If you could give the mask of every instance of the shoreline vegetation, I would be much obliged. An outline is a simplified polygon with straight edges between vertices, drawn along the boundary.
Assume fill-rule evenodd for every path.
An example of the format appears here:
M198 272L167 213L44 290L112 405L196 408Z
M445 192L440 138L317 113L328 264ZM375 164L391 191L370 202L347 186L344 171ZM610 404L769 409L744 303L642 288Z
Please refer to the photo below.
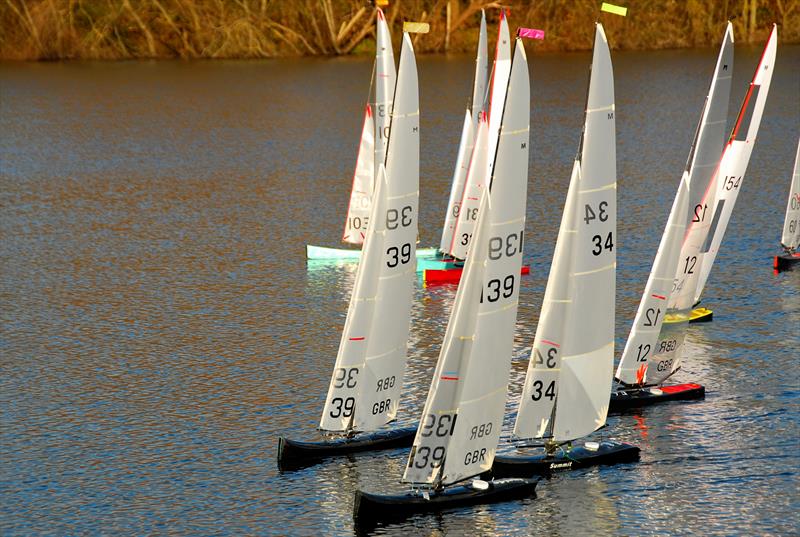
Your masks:
M0 0L0 59L24 61L86 60L237 58L265 58L359 54L373 55L375 10L371 1L347 0ZM544 30L547 38L536 45L540 51L591 50L594 21L601 20L614 49L636 50L717 46L727 19L733 22L737 43L760 43L766 40L773 22L777 23L782 43L800 43L800 0L632 0L616 2L629 7L627 18L600 12L601 0L557 0L488 2L484 0L392 0L384 9L396 44L400 40L403 21L429 22L430 33L413 35L418 53L472 52L477 42L480 9L485 9L490 27L496 24L500 7L510 8L511 27L528 26Z

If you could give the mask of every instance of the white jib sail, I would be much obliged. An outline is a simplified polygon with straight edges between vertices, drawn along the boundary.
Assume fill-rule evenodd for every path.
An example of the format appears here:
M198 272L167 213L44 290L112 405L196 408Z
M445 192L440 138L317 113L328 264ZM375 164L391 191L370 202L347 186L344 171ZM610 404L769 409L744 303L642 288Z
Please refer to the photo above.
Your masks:
M799 141L795 160L791 186L782 236L781 241L782 246L790 252L796 251L800 245L800 141Z
M580 160L580 167L571 262L570 301L565 321L564 338L561 348L561 372L556 389L557 396L552 435L556 442L567 441L587 435L605 424L608 408L613 373L616 270L616 153L614 87L612 64L607 40L602 25L597 23Z
M488 154L488 125L484 114L479 121L475 138L475 143L467 172L458 216L455 221L455 226L449 248L449 254L458 259L466 259L467 254L478 217L479 207L483 192L486 188L487 177L486 173Z
M392 135L389 143L386 166L379 164L378 181L363 253L359 266L336 362L319 428L327 431L344 432L373 430L395 419L405 367L415 269L419 186L419 108L417 71L411 42L406 33L403 38L398 83L391 120Z
M437 486L450 484L491 469L502 426L517 310L527 190L530 95L529 78L524 48L518 39L515 52L491 192L483 191L473 252L467 259L422 417L403 478L405 482Z
M697 303L700 299L724 235L744 178L756 139L767 98L775 62L777 45L777 27L773 24L773 28L743 102L736 122L723 153L717 174L717 196L708 237L701 249L703 256L694 302Z
M567 312L570 302L570 279L572 255L572 244L575 234L574 224L576 211L577 191L580 175L580 164L577 159L574 164L552 261L529 361L527 372L514 429L514 435L520 438L540 438L550 435L550 426L555 406L555 391L561 368L560 350L562 345Z
M354 175L346 222L342 240L347 243L354 244L362 244L366 233L373 193L374 153L374 135L375 125L369 104L365 108L365 113L361 137Z
M686 215L688 211L688 190L687 175L685 172L674 200L642 298L616 372L616 378L627 385L643 385L648 360L656 349L673 284L686 227Z
M659 340L648 363L645 375L645 384L659 384L680 368L686 329L694 302L703 254L701 250L709 232L716 195L716 173L721 157L730 93L733 64L733 40L732 25L728 23L709 91L684 174L688 173L689 197L689 208L687 216L687 230L679 256L675 278L665 314L672 322L663 324Z
M485 15L482 9L481 21L471 105L466 111L462 131L446 214L439 248L440 252L449 254L458 217L460 212L466 178L473 149L476 128L482 111L488 76L487 67L487 43Z

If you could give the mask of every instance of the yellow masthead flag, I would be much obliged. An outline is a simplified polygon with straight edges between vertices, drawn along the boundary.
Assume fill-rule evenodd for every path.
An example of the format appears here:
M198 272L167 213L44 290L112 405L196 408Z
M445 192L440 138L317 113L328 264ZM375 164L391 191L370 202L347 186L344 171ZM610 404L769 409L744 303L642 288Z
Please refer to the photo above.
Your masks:
M627 8L603 2L601 6L601 11L607 12L618 15L622 16L626 16L627 12Z
M411 33L428 33L430 28L429 23L417 22L403 22L403 31Z

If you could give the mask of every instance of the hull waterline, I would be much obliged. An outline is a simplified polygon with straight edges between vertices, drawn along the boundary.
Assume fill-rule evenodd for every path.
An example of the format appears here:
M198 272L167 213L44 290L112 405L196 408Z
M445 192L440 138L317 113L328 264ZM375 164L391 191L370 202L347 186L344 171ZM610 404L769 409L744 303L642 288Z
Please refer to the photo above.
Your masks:
M582 446L558 450L555 454L548 455L542 452L531 455L516 455L502 454L495 457L492 474L495 478L510 477L525 477L537 475L547 476L557 471L564 471L598 465L609 465L639 461L640 449L636 446L627 443L612 441L603 441L596 444L596 449Z
M361 452L406 447L412 446L417 427L408 427L358 435L350 439L342 438L315 442L291 440L281 436L278 441L277 465L281 471L303 468L317 463L328 457L344 455Z
M663 386L656 388L650 388L619 390L612 392L609 408L609 412L618 412L664 402L683 400L703 399L705 395L705 390L704 386L694 383L687 383L679 385Z
M447 509L506 501L535 495L535 489L538 479L510 478L512 479L500 479L484 482L488 486L484 489L474 487L472 483L465 485L449 487L440 492L430 492L427 498L419 491L412 491L403 494L391 495L373 494L358 490L355 492L353 517L357 524L362 527L373 525L377 522L401 519L417 513L434 512Z

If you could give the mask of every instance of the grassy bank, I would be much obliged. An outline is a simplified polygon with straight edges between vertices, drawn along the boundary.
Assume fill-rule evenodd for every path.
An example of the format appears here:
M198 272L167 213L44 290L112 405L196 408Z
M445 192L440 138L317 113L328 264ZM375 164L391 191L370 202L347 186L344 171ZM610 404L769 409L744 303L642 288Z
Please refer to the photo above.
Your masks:
M373 53L374 10L368 1L345 0L0 0L0 59L21 60L165 58L259 58L289 56ZM599 12L600 0L542 0L534 2L510 1L501 4L511 6L511 27L526 26L544 29L548 38L536 47L540 50L575 50L591 48L594 20L601 20L615 49L652 49L717 45L722 34L724 20L733 19L737 43L764 41L773 21L778 23L782 42L800 42L800 0L629 0L618 4L630 6L625 18ZM396 0L385 8L396 41L399 37L403 20L430 22L431 33L414 37L418 52L470 52L476 43L480 8L485 8L491 27L496 23L500 2L452 0Z

